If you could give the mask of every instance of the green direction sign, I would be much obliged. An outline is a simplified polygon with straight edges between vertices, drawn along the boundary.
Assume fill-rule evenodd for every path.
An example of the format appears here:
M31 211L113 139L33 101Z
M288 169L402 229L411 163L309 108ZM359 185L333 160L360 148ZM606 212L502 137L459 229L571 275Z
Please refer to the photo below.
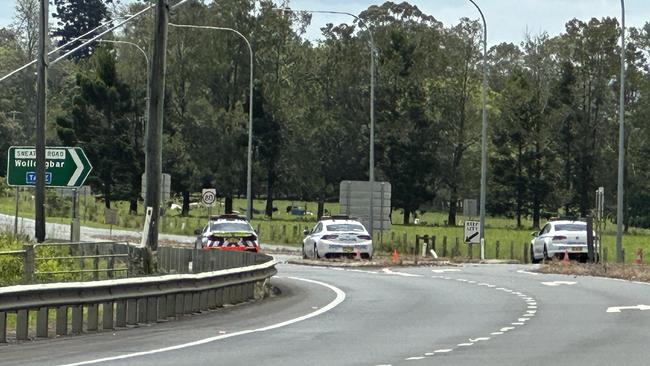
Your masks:
M81 187L92 169L91 165L81 147L46 147L46 186L53 187ZM7 183L11 186L34 186L36 182L36 151L34 147L29 146L9 147L8 153L7 176Z

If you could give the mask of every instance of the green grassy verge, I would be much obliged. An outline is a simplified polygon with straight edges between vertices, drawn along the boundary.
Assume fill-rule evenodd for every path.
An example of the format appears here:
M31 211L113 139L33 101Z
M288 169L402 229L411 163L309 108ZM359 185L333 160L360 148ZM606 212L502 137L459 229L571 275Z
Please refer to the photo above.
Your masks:
M463 226L446 226L447 215L443 212L418 212L419 224L402 225L403 217L399 209L392 212L393 223L391 230L384 232L381 240L378 234L375 238L375 242L380 250L387 251L397 250L405 253L413 253L416 235L436 236L436 250L441 251L445 236L449 250L455 246L456 239L462 241ZM315 226L317 205L313 202L282 200L275 200L274 205L277 210L270 221L261 214L254 214L252 224L259 233L262 243L280 244L300 246L303 237L302 230ZM514 219L495 217L487 217L486 222L486 255L490 258L497 258L497 241L499 245L498 258L505 259L511 256L511 247L515 258L523 259L524 247L531 242L532 223L529 219L522 222L523 228L517 228ZM161 220L161 232L170 234L193 235L194 229L204 227L209 214L223 214L223 205L217 205L210 209L200 206L191 208L189 217L182 217L177 210L167 209ZM83 225L101 228L110 228L103 221L104 204L90 196L86 197L80 196L78 214ZM637 248L650 253L650 230L631 228L624 238L625 260L633 262ZM144 218L141 205L136 216L128 212L128 202L114 202L112 207L118 210L118 224L113 229L141 230ZM69 223L70 200L48 196L48 222ZM33 218L33 203L30 191L23 191L20 196L19 215ZM604 231L603 242L608 252L608 259L613 260L615 247L614 224L608 224ZM0 212L13 214L15 210L15 191L7 191L0 199ZM292 215L287 211L287 206L300 206L314 215L297 216ZM339 203L325 203L325 210L334 214L339 212ZM245 199L234 199L233 208L242 212L246 204ZM266 205L265 200L253 200L254 209L262 213ZM468 254L465 244L459 244L461 253ZM461 225L466 218L459 214L456 221ZM474 257L478 256L478 249L475 249Z

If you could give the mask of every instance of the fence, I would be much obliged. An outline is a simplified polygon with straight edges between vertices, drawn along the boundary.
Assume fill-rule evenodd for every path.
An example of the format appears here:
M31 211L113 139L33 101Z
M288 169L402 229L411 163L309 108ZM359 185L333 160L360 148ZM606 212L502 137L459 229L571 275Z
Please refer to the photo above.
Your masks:
M212 309L228 304L232 304L263 296L268 279L276 273L275 262L271 256L255 253L220 251L202 251L178 248L161 248L161 270L171 272L186 270L196 273L180 273L151 277L126 278L84 282L15 286L0 288L0 342L6 342L9 336L19 340L26 340L32 337L48 338L52 323L55 335L60 336L120 328L141 323L152 323ZM187 260L189 251L191 261ZM168 258L177 258L176 262Z

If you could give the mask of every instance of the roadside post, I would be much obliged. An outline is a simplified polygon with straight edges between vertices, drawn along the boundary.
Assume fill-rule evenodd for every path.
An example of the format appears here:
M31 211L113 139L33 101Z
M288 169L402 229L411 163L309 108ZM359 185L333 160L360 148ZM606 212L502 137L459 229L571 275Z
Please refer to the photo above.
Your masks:
M481 228L479 221L471 221L467 220L469 221L465 221L463 238L465 243L469 245L469 250L471 250L473 244L480 244L482 241L480 228ZM483 260L484 252L483 245L481 245L481 256Z
M596 208L595 212L596 224L596 240L598 244L598 250L599 254L597 260L597 261L602 263L606 261L604 250L602 243L602 227L604 219L604 187L599 187L596 191Z
M19 205L19 193L20 187L16 187L15 207L15 211L14 228L14 238L17 238L18 232L18 225Z

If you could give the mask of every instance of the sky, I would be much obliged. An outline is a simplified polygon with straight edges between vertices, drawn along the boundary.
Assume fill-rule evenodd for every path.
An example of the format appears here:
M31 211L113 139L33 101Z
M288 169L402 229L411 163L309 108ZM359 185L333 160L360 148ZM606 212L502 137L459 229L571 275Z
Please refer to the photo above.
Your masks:
M518 44L524 40L526 33L534 36L544 31L553 36L563 33L565 23L569 20L575 18L586 20L608 16L620 18L620 0L475 0L485 15L488 31L488 45L494 45L503 42L510 42ZM460 18L480 19L478 12L468 0L409 0L411 4L418 6L423 12L434 17L446 26L457 23ZM358 14L372 5L381 5L384 0L291 0L290 6L295 9L343 11ZM650 0L625 0L627 27L640 27L650 20ZM311 25L306 36L311 41L319 39L321 27L328 23L351 23L350 17L318 14L314 14ZM9 25L14 15L15 0L0 0L0 27ZM402 0L393 0L394 3Z

